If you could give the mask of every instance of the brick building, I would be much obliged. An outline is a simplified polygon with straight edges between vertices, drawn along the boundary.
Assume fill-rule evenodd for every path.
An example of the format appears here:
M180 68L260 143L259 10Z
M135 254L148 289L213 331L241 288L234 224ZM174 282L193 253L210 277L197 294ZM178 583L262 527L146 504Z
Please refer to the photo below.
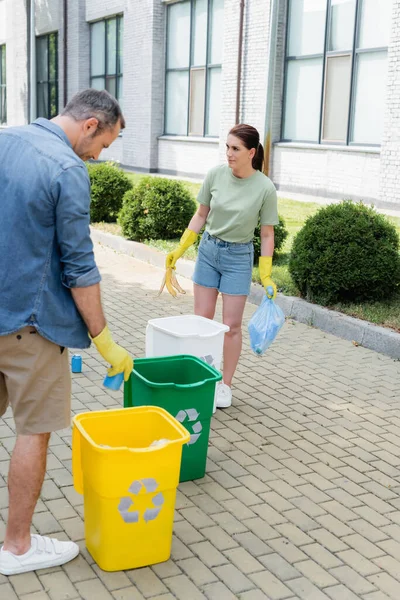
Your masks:
M137 171L203 176L208 169L224 159L225 135L236 120L256 125L265 140L268 130L271 136L270 175L280 190L341 198L361 199L383 206L400 205L400 0L0 0L0 127L23 124L39 116L52 117L75 92L89 86L108 89L121 100L128 127L102 158L112 158Z

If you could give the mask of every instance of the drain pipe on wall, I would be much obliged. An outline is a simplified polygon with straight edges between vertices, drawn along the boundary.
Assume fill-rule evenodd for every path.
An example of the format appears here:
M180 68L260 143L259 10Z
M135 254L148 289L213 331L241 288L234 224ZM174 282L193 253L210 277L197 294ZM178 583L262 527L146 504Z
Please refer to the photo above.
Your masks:
M244 16L245 0L240 0L240 9L239 32L238 51L237 74L236 103L235 124L239 124L240 112L240 105L241 83L242 60L243 46L243 36Z
M268 176L270 170L272 126L272 117L273 99L276 57L277 36L278 24L279 0L270 0L270 26L269 47L268 70L267 99L266 103L265 126L264 162L264 173Z
M63 0L63 106L65 107L68 101L68 91L67 87L68 83L68 9L67 0Z
M36 98L36 52L35 17L35 0L28 0L28 17L29 21L28 28L28 47L29 75L28 79L29 101L29 123L35 120L37 115Z

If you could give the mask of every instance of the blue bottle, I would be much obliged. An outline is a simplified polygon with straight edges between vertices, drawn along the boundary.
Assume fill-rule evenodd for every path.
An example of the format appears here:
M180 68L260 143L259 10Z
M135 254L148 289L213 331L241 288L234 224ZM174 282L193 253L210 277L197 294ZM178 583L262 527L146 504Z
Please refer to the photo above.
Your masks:
M76 354L72 356L71 365L71 369L73 373L81 373L82 371L82 359L81 355Z
M104 380L103 383L104 386L114 391L119 390L124 378L124 373L122 372L114 376L110 377L107 375Z

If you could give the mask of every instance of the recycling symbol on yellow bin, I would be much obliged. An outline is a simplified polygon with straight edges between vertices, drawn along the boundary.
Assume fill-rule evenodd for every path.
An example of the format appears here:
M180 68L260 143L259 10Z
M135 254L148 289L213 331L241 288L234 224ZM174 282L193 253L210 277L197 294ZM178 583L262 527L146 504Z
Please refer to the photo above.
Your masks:
M128 489L128 493L137 498L142 489L147 494L155 493L151 500L153 505L154 506L145 510L142 516L146 522L152 521L156 519L162 508L164 501L164 495L160 492L155 494L159 485L156 480L151 478L148 478L134 481ZM118 509L125 523L135 523L139 522L141 516L140 511L135 509L135 499L130 496L125 496L120 499Z
M189 423L193 423L191 426L191 431L192 431L188 445L192 445L196 443L201 435L202 429L202 425L198 418L200 415L195 408L191 408L193 409L180 410L176 416L176 420L182 424L185 424L186 419L188 419ZM190 431L189 426L185 425L186 428Z

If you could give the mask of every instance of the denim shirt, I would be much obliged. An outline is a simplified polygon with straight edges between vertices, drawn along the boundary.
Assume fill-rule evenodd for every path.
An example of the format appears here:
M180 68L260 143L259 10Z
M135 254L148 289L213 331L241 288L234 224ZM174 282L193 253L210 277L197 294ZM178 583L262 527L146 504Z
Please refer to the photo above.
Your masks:
M0 335L11 334L28 325L33 325L42 336L61 346L83 348L89 347L90 341L87 328L77 309L70 288L90 286L99 282L101 278L95 262L89 228L90 216L90 182L85 164L74 152L66 135L58 125L40 117L30 125L5 129L0 135Z

